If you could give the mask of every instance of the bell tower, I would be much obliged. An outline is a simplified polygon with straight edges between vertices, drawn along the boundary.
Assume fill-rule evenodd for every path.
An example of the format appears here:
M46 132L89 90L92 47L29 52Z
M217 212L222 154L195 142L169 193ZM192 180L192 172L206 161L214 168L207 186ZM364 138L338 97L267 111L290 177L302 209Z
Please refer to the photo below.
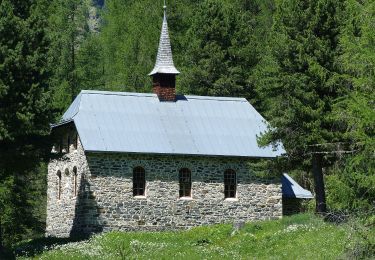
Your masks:
M176 69L174 65L171 46L169 34L168 29L166 9L166 5L164 5L164 15L159 45L155 67L149 75L152 77L153 83L153 93L157 95L160 101L168 101L172 102L176 101L176 77L180 72Z

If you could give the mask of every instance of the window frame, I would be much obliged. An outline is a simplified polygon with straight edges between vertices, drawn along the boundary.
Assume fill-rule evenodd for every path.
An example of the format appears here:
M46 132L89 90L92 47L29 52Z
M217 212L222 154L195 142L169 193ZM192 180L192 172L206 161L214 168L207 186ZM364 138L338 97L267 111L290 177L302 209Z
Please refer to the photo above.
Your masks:
M192 174L190 169L185 167L186 168L181 168L179 171L179 198L182 199L191 199L192 197ZM182 175L187 175L188 173L188 177L184 176Z
M228 169L224 171L224 199L227 200L233 200L237 199L237 174L235 170L231 169ZM232 176L228 176L228 175L232 175Z
M146 173L144 168L140 166L138 166L133 168L133 177L132 182L133 180L133 185L132 190L134 199L135 198L145 198L146 196ZM139 191L143 190L143 192L142 193ZM136 175L141 175L140 177Z

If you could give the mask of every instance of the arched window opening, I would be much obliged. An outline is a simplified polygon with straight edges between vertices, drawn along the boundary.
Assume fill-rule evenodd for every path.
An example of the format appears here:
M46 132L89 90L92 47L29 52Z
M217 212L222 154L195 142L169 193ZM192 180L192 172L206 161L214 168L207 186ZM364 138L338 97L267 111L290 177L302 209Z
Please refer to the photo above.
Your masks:
M68 176L69 176L70 172L69 174L69 169L67 167L65 170L65 175Z
M192 187L191 180L191 172L189 169L185 168L184 168L179 171L179 196L182 197L191 197L191 185Z
M61 199L62 187L62 178L61 171L58 171L57 173L58 181L57 190L58 188L57 193L57 199L59 200Z
M145 187L146 183L145 176L145 172L144 168L140 167L137 167L133 169L133 196L145 196Z
M225 198L236 198L236 185L237 187L236 173L234 170L230 169L229 169L224 172L224 192Z
M74 196L77 196L78 191L78 187L77 172L77 167L74 166L73 171L73 190Z

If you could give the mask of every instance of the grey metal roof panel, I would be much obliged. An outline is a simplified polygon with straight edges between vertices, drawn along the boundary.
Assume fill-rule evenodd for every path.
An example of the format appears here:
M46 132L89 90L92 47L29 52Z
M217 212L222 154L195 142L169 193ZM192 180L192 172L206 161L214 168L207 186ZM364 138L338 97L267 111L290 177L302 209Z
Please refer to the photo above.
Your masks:
M314 197L311 192L307 190L302 187L292 178L287 174L285 172L282 177L282 191L283 197L290 198L310 199Z
M257 157L272 158L285 153L281 145L275 150L271 147L259 147L257 143L257 136L267 130L267 124L258 112L244 98L201 97L197 96L179 96L176 102L160 102L155 94L91 91L82 91L64 115L63 120L74 120L85 151L98 152L115 152L199 155L222 156Z
M80 105L81 95L82 94L78 95L68 109L64 114L62 118L62 121L66 120L70 120L71 119L78 113Z

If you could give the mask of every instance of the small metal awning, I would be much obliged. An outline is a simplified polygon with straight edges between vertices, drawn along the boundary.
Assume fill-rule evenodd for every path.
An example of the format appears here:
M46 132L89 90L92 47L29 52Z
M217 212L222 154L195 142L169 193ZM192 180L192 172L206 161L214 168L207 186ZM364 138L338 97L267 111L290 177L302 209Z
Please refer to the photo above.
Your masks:
M314 198L314 197L311 192L303 188L287 174L285 172L282 177L282 194L284 198L293 198L306 199L310 199Z

